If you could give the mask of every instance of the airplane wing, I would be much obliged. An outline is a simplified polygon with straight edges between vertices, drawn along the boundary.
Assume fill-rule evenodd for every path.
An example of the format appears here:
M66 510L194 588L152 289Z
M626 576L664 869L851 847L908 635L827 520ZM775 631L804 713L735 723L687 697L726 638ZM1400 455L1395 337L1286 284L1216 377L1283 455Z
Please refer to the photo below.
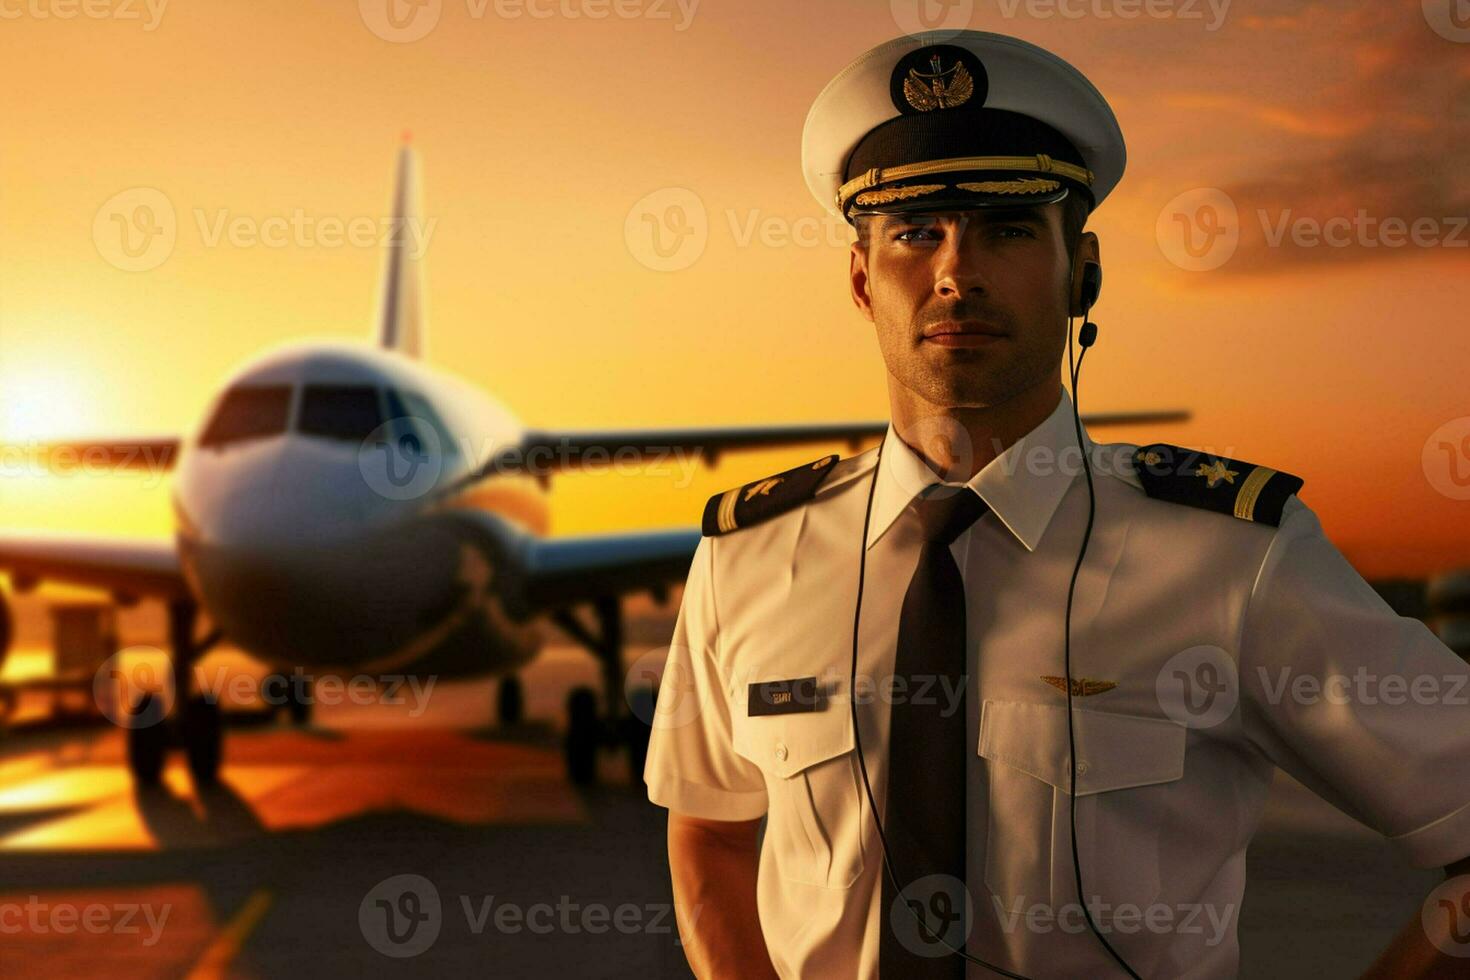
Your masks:
M720 453L733 450L775 448L814 443L846 441L856 447L862 440L881 437L887 429L887 421L850 422L721 427L612 430L527 431L520 445L507 448L485 467L495 473L523 469L535 471L578 469L609 462L616 453L619 459L652 460L673 452L696 453L711 463Z
M550 609L593 598L643 591L661 592L671 585L684 583L702 531L696 528L586 535L534 540L528 549L523 594L526 605L532 611Z
M477 537L488 545L504 575L501 594L520 615L555 609L582 601L642 591L657 592L684 581L702 532L697 528L608 533L556 538L539 538L516 531L475 511L455 511L452 518L475 527ZM654 459L676 448L708 457L723 451L839 441L854 443L883 436L889 423L884 421L737 427L549 432L528 432L520 445L504 452L456 483L450 491L504 472L530 472L541 476L551 471L576 469L620 454L619 459ZM1087 426L1183 421L1190 416L1185 410L1085 414Z
M710 464L723 452L837 442L847 442L855 450L863 441L883 437L889 422L876 421L684 428L615 430L529 430L519 445L505 448L476 470L455 483L451 491L495 474L528 473L541 476L617 462L660 462L673 452L697 454ZM1090 427L1127 424L1162 424L1187 420L1191 413L1181 410L1083 414L1083 422Z
M171 541L0 531L0 571L8 572L16 583L32 584L41 580L110 590L118 594L133 597L185 598L189 595L177 554Z
M562 609L582 602L646 591L658 595L685 580L702 531L695 527L597 533L553 538L539 537L497 515L474 509L454 509L440 515L460 530L462 539L482 549L496 570L497 592L513 615L521 617Z
M35 464L38 468L64 472L85 469L89 470L158 472L172 469L181 440L176 437L134 437L115 439L91 439L28 444L9 443L0 448L8 460Z

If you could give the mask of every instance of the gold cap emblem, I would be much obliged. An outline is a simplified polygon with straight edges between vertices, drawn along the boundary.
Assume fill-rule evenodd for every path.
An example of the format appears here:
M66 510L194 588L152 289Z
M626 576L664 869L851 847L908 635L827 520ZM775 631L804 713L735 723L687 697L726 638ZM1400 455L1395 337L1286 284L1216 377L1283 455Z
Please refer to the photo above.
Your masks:
M958 61L948 69L942 69L940 56L934 53L930 60L931 71L926 73L912 67L903 83L903 93L908 103L920 112L929 112L937 109L958 107L967 102L974 94L974 81L964 64Z

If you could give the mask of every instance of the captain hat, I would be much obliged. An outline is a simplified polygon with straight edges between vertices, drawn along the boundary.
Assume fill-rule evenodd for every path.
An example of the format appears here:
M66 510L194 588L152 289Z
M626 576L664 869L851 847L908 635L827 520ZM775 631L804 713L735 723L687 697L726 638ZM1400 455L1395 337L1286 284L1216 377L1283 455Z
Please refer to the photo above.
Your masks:
M1015 37L969 30L929 32L903 36L873 48L846 67L819 93L807 117L802 138L802 166L809 189L828 211L851 222L858 213L888 213L1050 203L1077 192L1094 210L1120 180L1127 160L1123 136L1108 102L1079 70L1052 53Z

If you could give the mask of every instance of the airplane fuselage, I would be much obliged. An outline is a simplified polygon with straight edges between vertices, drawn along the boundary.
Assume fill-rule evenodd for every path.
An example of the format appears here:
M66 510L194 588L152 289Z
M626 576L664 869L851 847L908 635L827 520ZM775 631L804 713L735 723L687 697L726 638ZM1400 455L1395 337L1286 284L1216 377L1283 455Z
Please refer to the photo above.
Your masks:
M396 352L339 343L309 343L270 352L236 374L180 449L173 497L176 539L189 589L229 642L278 669L344 673L490 674L512 670L533 658L540 644L540 626L512 615L499 597L500 553L525 536L547 533L546 494L533 478L506 474L454 486L498 450L519 444L523 428L502 406L466 382Z

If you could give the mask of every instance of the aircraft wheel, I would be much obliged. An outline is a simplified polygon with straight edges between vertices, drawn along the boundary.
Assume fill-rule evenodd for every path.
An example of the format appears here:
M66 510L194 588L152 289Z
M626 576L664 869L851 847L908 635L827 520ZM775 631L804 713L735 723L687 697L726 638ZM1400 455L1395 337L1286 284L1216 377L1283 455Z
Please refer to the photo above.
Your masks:
M277 673L269 676L264 683L264 690L281 693L275 696L285 699L275 706L274 712L279 718L279 712L283 707L292 725L304 727L311 723L312 705L303 688L305 681L299 678L300 683L293 683L293 678Z
M0 665L5 662L13 635L13 624L10 609L4 593L0 591Z
M569 695L567 705L568 721L565 748L568 777L576 785L589 785L595 781L596 773L597 750L599 746L599 724L595 692L590 688L583 686L574 689Z
M297 727L305 727L311 724L313 704L306 691L293 686L288 704L288 710L291 722Z
M218 704L203 698L195 698L186 705L183 721L183 733L189 768L196 786L209 786L216 783L222 754L223 729L221 712Z
M508 727L520 724L524 716L524 702L523 687L518 675L506 675L500 679L497 695L497 720L500 725Z
M127 752L129 768L136 785L143 786L156 786L159 782L169 743L168 723L163 719L162 702L157 694L148 693L139 698L130 711L134 726L129 728Z

